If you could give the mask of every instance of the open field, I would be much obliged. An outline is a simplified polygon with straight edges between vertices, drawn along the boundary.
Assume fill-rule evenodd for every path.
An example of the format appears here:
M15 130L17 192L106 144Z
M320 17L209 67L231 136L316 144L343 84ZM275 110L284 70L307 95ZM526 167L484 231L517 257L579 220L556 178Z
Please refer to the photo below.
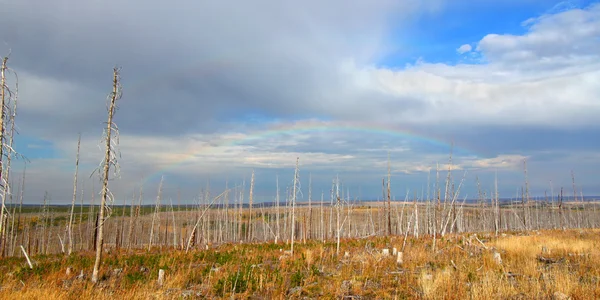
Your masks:
M153 206L112 206L110 218L105 219L104 246L111 249L146 249L153 247L183 249L203 249L225 243L291 241L293 228L294 241L314 240L324 242L335 242L338 236L343 239L396 235L418 238L423 235L440 237L446 234L474 232L479 233L499 233L507 231L517 231L570 228L598 228L600 224L600 208L596 201L552 203L530 201L516 204L497 204L493 201L474 203L461 203L424 201L379 203L345 201L338 203L299 203L293 206L283 201L280 206L272 205L254 204L252 208L236 199L222 198L218 201L190 206L167 205ZM2 256L23 256L20 245L31 255L63 253L67 251L69 211L65 206L46 206L30 207L19 215L17 206L8 208L15 213L7 221L8 228L5 232L6 243L1 245ZM75 206L73 218L72 233L73 251L93 250L95 245L95 231L99 207L87 206Z
M342 239L340 255L336 255L336 243L311 241L297 243L294 255L285 250L290 247L284 243L225 244L205 250L186 251L169 249L107 251L100 273L100 281L95 285L88 281L94 259L92 251L84 251L70 256L58 255L41 255L32 257L34 268L30 270L24 258L8 258L0 261L0 296L4 299L49 299L56 298L79 299L97 299L109 297L127 299L229 298L284 299L292 298L327 299L344 297L348 299L371 299L376 298L399 299L412 298L435 299L583 299L600 298L600 230L549 230L525 232L507 232L496 237L492 234L450 234L438 240L434 251L431 236L417 238L409 237L403 252L403 263L397 263L397 257L392 255L392 248L402 249L403 236ZM160 269L165 271L164 284L158 285L157 278ZM384 248L389 249L390 255L382 254Z

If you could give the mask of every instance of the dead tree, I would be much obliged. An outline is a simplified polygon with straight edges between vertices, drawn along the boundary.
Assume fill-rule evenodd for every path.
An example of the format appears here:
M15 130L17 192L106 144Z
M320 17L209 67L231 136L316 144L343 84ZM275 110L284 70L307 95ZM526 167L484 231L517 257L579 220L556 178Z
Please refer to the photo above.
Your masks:
M294 250L295 228L295 209L297 193L298 175L298 169L299 157L297 157L296 166L294 174L293 187L292 202L292 206L291 227L291 253L293 256Z
M387 190L387 236L391 235L391 188L390 184L391 176L391 164L389 156L389 151L388 154L388 169Z
M136 227L136 221L140 214L140 210L141 204L143 197L143 177L139 192L139 197L138 204L136 207L133 202L134 201L132 198L132 205L130 217L130 224L129 228L127 242L128 240L128 245L127 249L130 250L132 245L134 228ZM134 205L135 207L135 212L134 209Z
M151 225L150 235L148 247L148 251L150 251L153 243L154 231L154 225L156 221L159 225L160 223L159 216L158 216L160 209L160 208L162 189L164 177L161 177L161 180L159 184L158 192L155 204L155 207Z
M0 185L3 191L6 189L4 182L5 181L3 160L4 151L5 131L5 126L6 111L5 109L7 100L8 100L7 94L11 92L7 88L6 79L7 63L8 57L4 57L2 60L2 64L0 68L1 77L0 88L0 153ZM5 198L3 193L1 202L0 219L0 234L1 236L4 229L3 225L4 221L4 216L6 208L5 205ZM2 247L4 247L4 241L0 241L2 243Z
M253 219L253 213L252 211L253 207L254 177L254 169L252 172L251 178L251 182L249 194L249 217L247 229L247 237L250 242L254 241L253 240L254 235L253 224L252 225Z
M108 97L108 120L106 124L106 131L104 136L105 148L105 156L99 168L103 168L101 177L102 183L102 193L98 221L98 225L96 229L97 234L95 263L94 264L92 276L92 282L96 283L98 280L100 266L102 257L103 245L103 232L105 219L108 219L110 212L107 208L107 202L112 203L114 199L108 187L110 167L113 166L115 174L118 174L119 168L117 157L117 151L116 146L118 146L119 136L118 127L114 124L113 119L114 114L117 108L116 103L122 96L120 81L119 69L115 67L113 70L113 88ZM105 210L107 210L107 214L105 216Z
M226 196L229 191L230 190L226 190L216 197L207 205L205 207L199 215L197 220L193 227L187 242L186 250L186 254L187 253L192 245L192 242L195 236L198 226L202 220L203 220L204 216L208 210L214 203L216 201L220 198L224 196Z
M498 186L497 173L497 169L495 173L495 178L494 185L495 191L494 198L495 198L493 206L494 206L494 222L495 236L499 236L498 235L500 228L500 218L499 197Z
M15 71L7 67L8 56L2 59L2 64L0 67L0 187L1 191L0 226L0 236L2 236L2 241L0 241L3 255L7 249L6 228L4 225L5 219L5 214L9 215L5 205L6 198L11 194L9 182L9 177L11 166L11 158L14 156L22 156L13 150L13 144L15 132L15 122L17 107L19 83L18 77ZM8 85L7 78L8 73L14 74L15 80L15 86L13 91ZM12 111L9 106L11 99L13 103ZM10 123L10 128L7 134L6 128Z
M312 234L313 230L312 225L312 176L313 175L309 174L309 185L308 204L309 210L308 223L308 234L307 234L309 239L312 239Z
M524 230L528 230L531 225L528 221L528 217L529 215L528 211L529 201L529 184L527 174L527 163L525 158L524 163L524 167L525 187L525 191L522 195L522 200L523 218Z
M280 193L278 175L276 177L276 232L275 243L278 243L278 241L280 237Z
M342 204L339 192L339 177L336 177L336 205L337 219L336 217L337 222L337 226L336 247L336 255L339 255L340 243L340 239L342 227L340 223L340 213L342 208Z
M77 185L78 169L79 163L80 147L81 135L79 134L77 146L77 152L76 157L75 170L73 188L73 195L71 208L69 221L68 228L68 236L69 242L68 251L68 255L71 255L73 248L73 234L72 230L73 218L77 193Z

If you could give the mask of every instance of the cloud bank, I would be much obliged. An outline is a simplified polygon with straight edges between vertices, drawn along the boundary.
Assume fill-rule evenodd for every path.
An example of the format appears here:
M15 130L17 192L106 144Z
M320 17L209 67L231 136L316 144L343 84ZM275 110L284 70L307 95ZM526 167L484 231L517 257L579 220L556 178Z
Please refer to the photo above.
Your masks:
M600 193L600 185L592 180L598 147L600 102L600 5L568 7L522 20L521 33L490 32L476 40L462 40L453 46L456 63L434 63L419 59L406 65L382 66L380 60L411 43L395 36L422 15L442 15L450 4L439 1L311 1L293 4L264 1L249 3L180 1L168 4L158 1L101 2L45 1L24 0L4 3L0 27L3 53L12 50L11 67L19 72L21 101L18 119L21 134L30 139L46 142L23 150L37 157L45 147L56 156L35 158L28 167L28 201L36 203L46 189L59 201L69 198L77 134L82 131L82 165L85 172L92 170L102 157L98 145L105 116L105 97L110 89L110 72L114 63L122 66L124 95L115 119L121 130L122 178L113 182L115 194L126 198L144 176L149 183L166 173L172 186L182 186L190 199L209 177L216 187L228 180L241 182L255 168L263 178L258 183L266 200L272 194L275 174L288 174L299 156L303 171L322 181L318 188L326 189L331 178L338 174L364 196L377 197L381 177L387 172L387 158L390 153L397 190L421 187L438 162L446 170L452 140L456 147L453 158L455 170L468 170L471 182L476 175L490 181L498 170L509 192L522 182L522 160L529 159L535 192L543 192L550 180L567 183L571 168L581 175L580 184ZM402 132L394 135L364 130L292 130L277 133L276 126L301 127L310 122L321 122L320 129L351 123L384 126ZM570 148L552 146L579 131L587 134ZM466 62L460 60L464 55L476 59ZM264 136L256 132L276 132Z

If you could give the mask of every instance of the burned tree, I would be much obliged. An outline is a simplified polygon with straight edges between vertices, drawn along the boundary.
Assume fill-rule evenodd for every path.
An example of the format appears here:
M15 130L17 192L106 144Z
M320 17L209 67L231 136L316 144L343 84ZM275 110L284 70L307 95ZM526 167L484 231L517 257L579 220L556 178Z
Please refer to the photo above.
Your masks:
M97 234L96 247L96 254L92 277L92 282L97 282L98 278L102 255L103 245L103 236L104 222L110 215L110 205L114 200L113 196L108 187L109 176L111 165L114 169L114 174L118 176L119 168L117 159L118 153L117 147L119 142L119 134L118 127L114 124L113 119L114 114L117 108L116 103L122 96L120 81L119 69L115 67L113 70L113 88L108 97L108 120L106 124L106 129L103 140L105 144L105 156L98 169L102 168L101 178L102 184L100 209L99 210L98 225L96 229Z

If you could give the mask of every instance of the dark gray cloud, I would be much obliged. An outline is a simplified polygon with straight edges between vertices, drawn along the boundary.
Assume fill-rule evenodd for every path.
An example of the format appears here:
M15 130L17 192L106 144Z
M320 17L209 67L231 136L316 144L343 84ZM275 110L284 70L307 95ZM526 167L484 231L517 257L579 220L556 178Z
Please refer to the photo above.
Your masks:
M157 1L133 2L80 2L64 1L52 2L27 0L3 3L4 16L0 19L2 50L12 49L11 65L24 72L22 88L26 90L30 74L47 84L58 83L75 87L70 95L58 90L48 97L38 90L27 93L31 101L40 102L62 102L65 106L47 112L69 109L71 116L65 116L70 126L83 130L96 126L100 109L104 104L104 95L110 91L111 68L114 64L124 67L122 72L124 92L122 117L117 117L123 129L142 134L171 134L217 127L212 122L227 114L242 115L246 109L258 109L268 114L287 116L312 113L322 109L322 99L343 88L344 82L337 69L340 59L357 59L365 61L378 54L382 46L385 22L390 15L407 14L417 6L413 2L378 1L367 4L359 1L322 3L315 1L296 5L267 1L249 3L181 1L175 4ZM28 116L38 124L52 122L51 117L33 113Z

